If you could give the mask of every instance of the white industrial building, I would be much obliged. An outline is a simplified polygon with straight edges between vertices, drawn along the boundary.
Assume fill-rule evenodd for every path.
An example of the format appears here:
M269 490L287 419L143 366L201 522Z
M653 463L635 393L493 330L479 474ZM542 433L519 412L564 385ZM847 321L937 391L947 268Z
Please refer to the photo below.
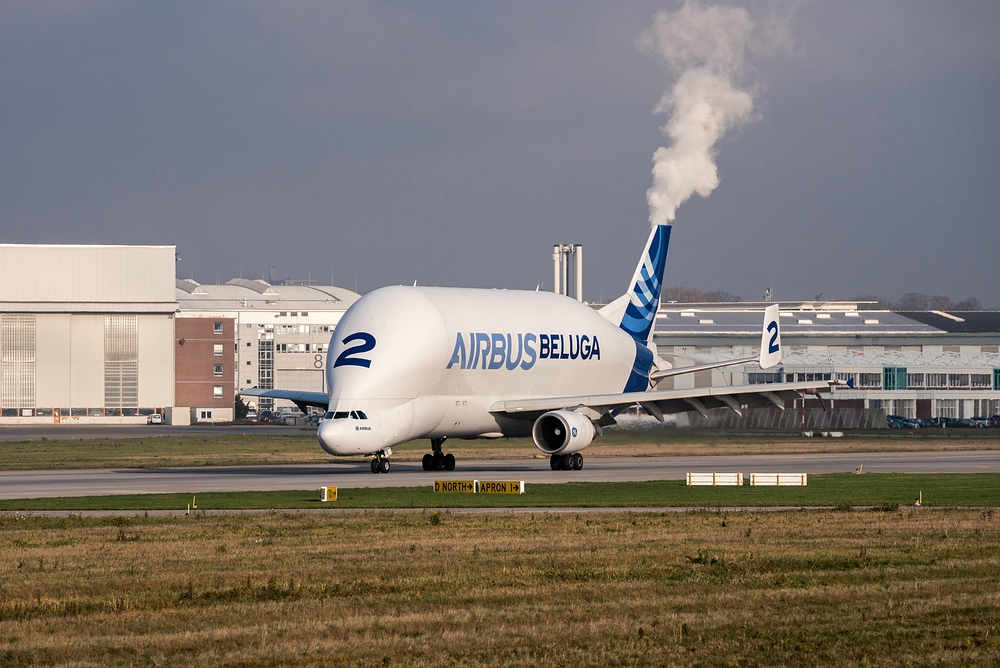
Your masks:
M781 304L781 327L784 355L780 366L762 372L755 364L712 370L666 380L659 388L828 380L839 380L854 387L839 387L822 403L809 396L783 412L770 408L753 408L742 418L724 410L713 412L707 419L692 413L679 421L703 426L797 427L884 427L886 414L914 418L956 418L989 417L1000 413L1000 312L902 312L858 310L866 304L847 302L786 302ZM664 304L654 324L654 340L660 353L679 366L757 355L765 303L697 304Z
M332 286L310 285L274 285L259 279L235 278L222 285L202 285L190 279L176 280L176 299L179 306L178 318L232 318L235 322L235 381L237 388L250 387L289 389L326 392L326 354L332 333L343 314L361 296L352 291ZM261 409L292 407L290 402L259 399L254 406Z
M146 415L173 405L173 319L177 305L174 292L175 246L53 245L26 245L0 244L0 347L2 382L0 424L51 423L118 423L145 422Z

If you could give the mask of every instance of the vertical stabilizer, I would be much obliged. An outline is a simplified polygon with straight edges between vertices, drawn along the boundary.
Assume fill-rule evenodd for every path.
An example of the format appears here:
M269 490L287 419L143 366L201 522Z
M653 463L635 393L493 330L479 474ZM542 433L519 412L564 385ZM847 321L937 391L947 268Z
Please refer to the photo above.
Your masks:
M653 228L632 279L631 287L626 295L629 300L619 326L637 341L645 345L650 340L654 320L658 309L671 229L670 225L660 225Z

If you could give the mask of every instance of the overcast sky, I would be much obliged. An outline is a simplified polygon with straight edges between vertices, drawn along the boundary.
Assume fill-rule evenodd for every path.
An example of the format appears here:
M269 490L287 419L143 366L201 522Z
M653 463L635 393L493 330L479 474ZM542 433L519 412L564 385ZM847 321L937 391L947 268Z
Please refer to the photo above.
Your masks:
M0 242L174 244L182 257L177 274L210 283L240 275L257 279L273 264L280 276L311 277L364 292L390 283L551 289L553 243L584 244L586 299L612 298L624 292L649 229L646 194L666 115L653 110L678 76L636 42L660 10L677 11L678 2L272 2L30 2L0 2ZM706 199L696 195L677 209L665 283L728 291L756 300L771 285L777 298L846 297L871 292L893 299L910 290L1000 305L1000 37L1000 2L858 1L741 4L758 25L783 19L790 39L783 48L752 55L756 119L727 133L716 147L720 184Z

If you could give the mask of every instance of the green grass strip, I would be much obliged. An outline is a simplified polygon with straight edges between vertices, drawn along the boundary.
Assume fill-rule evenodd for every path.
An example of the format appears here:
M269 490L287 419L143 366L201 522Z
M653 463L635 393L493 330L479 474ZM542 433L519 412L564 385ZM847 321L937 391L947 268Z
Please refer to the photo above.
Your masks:
M740 506L879 506L912 505L922 492L924 506L1000 506L1000 474L825 474L809 475L807 487L687 487L683 481L661 481L621 483L603 482L548 484L527 484L524 495L481 495L433 492L430 487L366 488L340 489L338 501L322 503L317 490L254 492L197 492L198 509L408 508L531 507L611 507L692 506L707 507ZM195 494L147 494L0 500L0 510L184 510Z

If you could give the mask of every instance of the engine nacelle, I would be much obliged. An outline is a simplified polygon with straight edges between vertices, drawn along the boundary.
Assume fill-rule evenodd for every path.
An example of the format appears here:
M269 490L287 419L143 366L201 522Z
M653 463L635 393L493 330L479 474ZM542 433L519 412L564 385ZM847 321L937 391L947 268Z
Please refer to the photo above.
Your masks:
M551 455L576 453L586 448L592 441L597 433L590 419L577 413L565 410L549 411L539 417L535 422L532 429L532 436L535 444L542 452Z

